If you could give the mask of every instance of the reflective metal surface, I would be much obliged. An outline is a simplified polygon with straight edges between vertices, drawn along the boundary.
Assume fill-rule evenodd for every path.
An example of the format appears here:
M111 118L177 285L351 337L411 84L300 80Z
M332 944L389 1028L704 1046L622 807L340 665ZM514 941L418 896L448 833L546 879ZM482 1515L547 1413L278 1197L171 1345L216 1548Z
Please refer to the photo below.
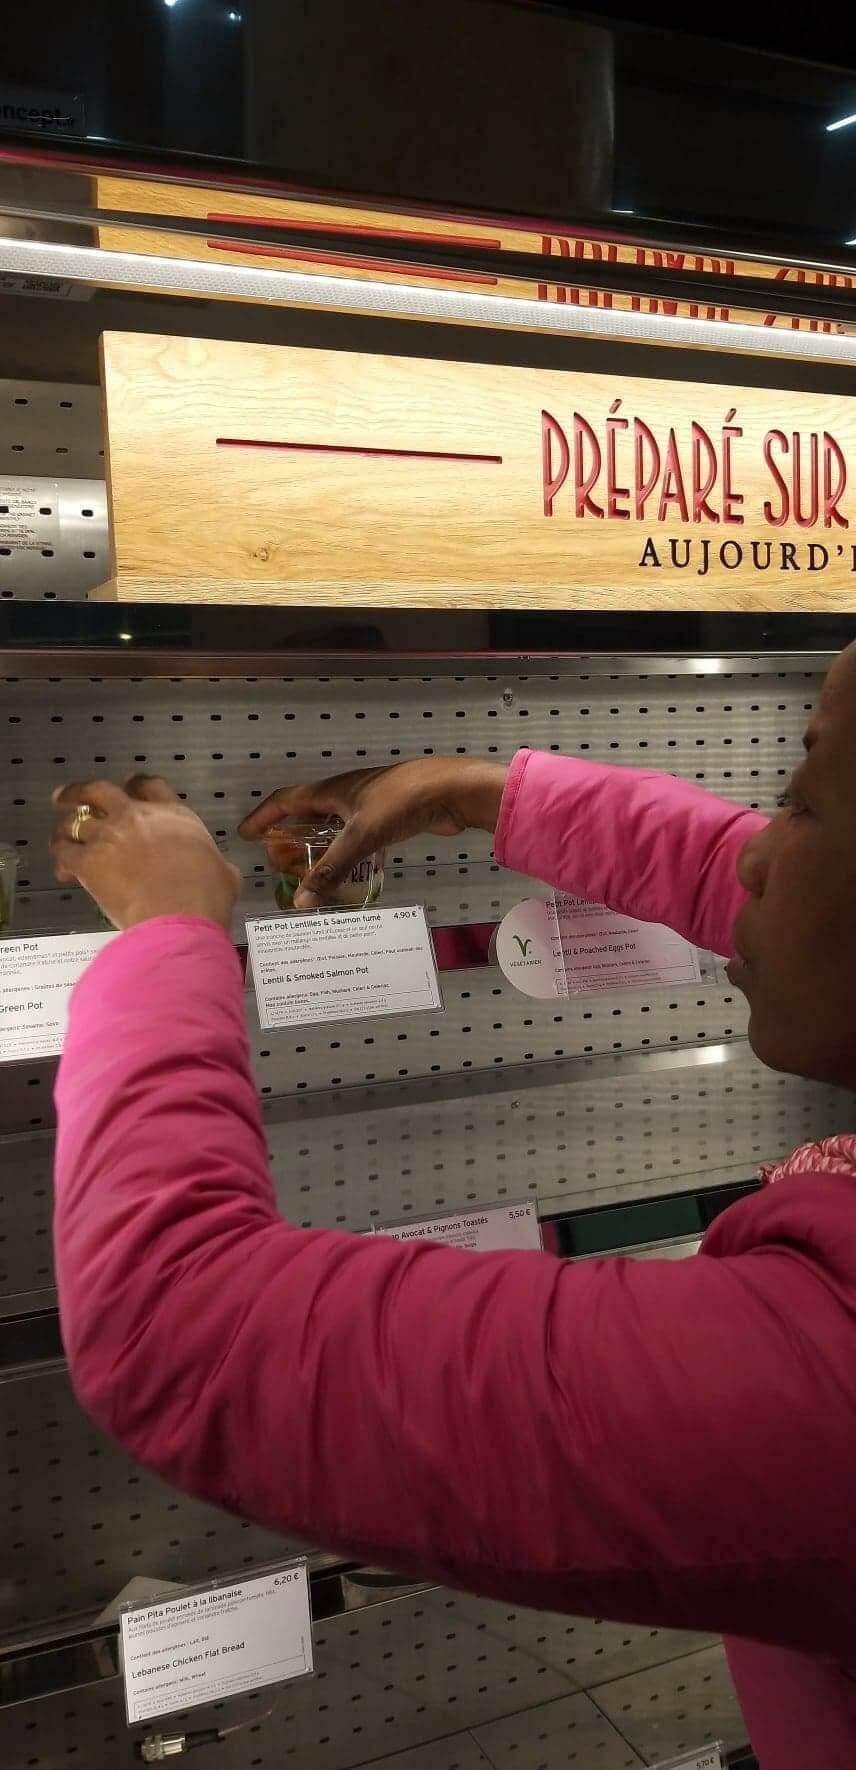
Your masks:
M15 276L37 276L107 287L288 305L410 319L517 328L540 332L704 349L758 352L785 360L807 360L847 366L856 363L856 337L835 334L835 317L848 311L839 299L812 302L813 314L831 305L830 330L761 329L752 325L709 318L569 305L496 295L415 288L400 282L368 282L353 278L202 263L195 260L103 252L93 248L0 240L0 271ZM632 279L644 292L644 278Z
M387 271L390 286L409 270L451 272L464 279L468 271L490 284L501 270L503 280L519 281L523 298L533 283L548 283L551 289L574 288L643 294L657 301L733 305L767 314L772 304L777 315L802 315L848 323L854 320L853 301L848 298L856 261L847 250L821 268L799 260L781 268L803 272L790 281L777 277L772 288L769 274L752 276L752 266L740 260L740 274L724 268L721 256L697 255L690 243L682 253L664 252L662 239L639 241L639 263L593 254L584 260L552 252L553 236L531 232L531 245L502 251L476 238L467 242L425 234L415 244L408 232L391 230L372 237L372 268ZM192 242L212 246L212 220L179 213L149 212L145 206L145 186L133 207L133 183L129 190L129 205L120 209L67 203L17 202L5 195L0 177L0 216L7 239L25 233L23 244L88 248L93 230L109 230L111 245L102 259L102 276L111 264L129 257L139 266L139 286L146 287L146 264L165 262L149 245L140 260L139 234L170 236L169 244L187 242L187 251L168 254L178 262L193 259ZM246 248L260 256L305 256L305 224L251 217L233 220L217 216L217 244L226 249ZM366 262L366 230L335 223L330 209L330 228L314 222L311 237L313 257L357 272ZM755 262L756 269L767 263L779 268L779 256L763 252ZM622 246L637 245L637 234L626 232L617 239ZM557 305L566 305L561 296L552 296ZM805 279L806 268L820 272ZM51 237L60 228L63 240ZM219 292L229 294L229 282Z
M723 1042L645 1051L637 1050L540 1062L535 1066L507 1066L469 1071L466 1080L467 1097L514 1094L534 1088L567 1087L601 1080L661 1074L676 1070L699 1069L745 1062L750 1049L744 1036ZM447 1101L461 1097L461 1079L454 1075L418 1078L376 1086L353 1087L326 1093L263 1101L262 1112L265 1124L301 1124L316 1118L362 1112L382 1106L390 1109Z
M506 665L525 663L528 676L562 681L664 677L777 677L825 672L838 652L856 636L856 616L836 622L826 641L818 634L818 649L780 650L756 653L739 651L718 656L648 654L644 651L618 653L528 649L525 636L528 628L534 648L540 639L538 618L509 617L520 638L516 648L476 651L351 651L339 649L294 649L287 643L277 650L265 644L264 632L282 629L282 617L271 622L267 610L252 610L259 636L259 650L174 650L156 643L159 620L170 627L170 615L153 617L151 607L121 606L96 622L99 650L86 643L93 609L73 624L85 635L82 645L75 645L72 633L64 646L15 645L16 630L22 626L19 609L6 625L0 604L0 640L14 641L0 646L0 674L42 682L59 673L68 678L100 677L241 679L270 678L422 678L439 675L458 680L465 674L496 680ZM198 622L200 634L216 640L221 610L211 610L208 620ZM643 631L656 616L626 617L626 627L643 638ZM732 633L739 635L741 623L756 617L732 617ZM456 624L454 610L444 618L453 633ZM419 612L407 618L418 632Z

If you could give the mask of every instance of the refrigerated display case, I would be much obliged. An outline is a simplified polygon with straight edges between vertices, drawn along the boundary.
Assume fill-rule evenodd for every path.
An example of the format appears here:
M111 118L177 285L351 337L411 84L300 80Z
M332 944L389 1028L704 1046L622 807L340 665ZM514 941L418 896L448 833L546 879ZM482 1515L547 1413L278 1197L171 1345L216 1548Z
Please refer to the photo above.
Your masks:
M846 243L834 123L855 108L851 76L811 68L798 93L790 72L745 50L694 67L697 134L685 159L630 153L644 113L654 141L687 106L687 43L622 29L588 31L580 125L537 199L530 158L482 154L450 197L422 144L393 185L378 182L389 143L366 132L370 70L317 178L286 178L293 141L311 146L309 101L284 135L250 17L231 21L255 119L218 136L163 116L148 131L139 111L74 112L65 134L0 129L0 377L0 840L18 857L14 937L37 938L99 928L86 896L54 883L47 849L50 789L65 779L161 772L194 806L244 878L232 933L243 952L246 920L274 907L269 857L237 840L238 819L275 785L417 754L510 756L522 745L673 772L766 811L777 804L829 658L856 633L854 597L803 574L774 610L758 578L703 615L683 586L644 606L627 580L590 613L579 585L473 603L451 569L443 607L371 596L285 597L264 607L205 601L188 565L161 601L89 600L112 578L116 550L97 353L104 332L492 366L624 378L703 384L717 401L732 387L812 397L820 414L847 394L856 352L852 242ZM246 1015L277 1197L291 1221L360 1231L523 1198L536 1201L547 1250L581 1260L605 1251L686 1258L715 1214L757 1183L759 1164L853 1122L850 1096L764 1070L748 1049L745 1008L713 954L701 954L698 984L536 1000L515 991L492 960L495 927L533 885L498 869L486 837L419 842L386 855L384 904L424 903L436 945L442 1012L263 1031L248 982ZM4 1063L0 1083L0 1369L7 1529L0 1586L0 1757L9 1770L47 1770L75 1760L111 1770L166 1727L125 1728L115 1606L132 1581L181 1586L262 1567L295 1546L170 1491L102 1437L77 1408L63 1363L50 1250L53 1058ZM234 1770L306 1760L340 1770L390 1757L429 1770L575 1763L625 1770L719 1743L745 1761L745 1731L716 1639L554 1616L401 1584L400 1575L335 1560L320 1545L310 1552L317 1678L304 1684L203 1711L187 1727L231 1731L211 1752ZM744 157L744 195L711 148L732 91L736 141L783 140L793 117L826 173L824 203L797 224ZM159 18L144 66L180 70L193 19ZM183 530L207 522L204 476ZM522 9L492 8L508 30L522 30ZM546 112L553 130L563 90L559 68ZM542 8L539 29L566 30L555 9ZM341 170L356 141L352 190ZM597 146L582 173L581 140Z

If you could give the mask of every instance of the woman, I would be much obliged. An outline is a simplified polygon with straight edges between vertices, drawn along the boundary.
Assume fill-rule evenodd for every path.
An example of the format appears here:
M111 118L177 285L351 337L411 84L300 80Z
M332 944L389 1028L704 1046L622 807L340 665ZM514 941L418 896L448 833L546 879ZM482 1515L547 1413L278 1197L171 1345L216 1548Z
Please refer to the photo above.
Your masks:
M563 1262L535 1253L484 1254L292 1228L277 1217L245 1038L241 978L228 930L239 881L196 818L157 781L122 789L102 783L63 789L55 856L60 879L78 878L125 934L102 952L76 989L58 1083L56 1259L64 1338L81 1403L139 1459L179 1486L286 1533L391 1567L526 1604L656 1625L723 1630L752 1739L765 1770L842 1770L856 1761L856 1504L856 1137L804 1149L714 1223L696 1260ZM422 830L451 835L471 825L494 832L497 857L511 867L676 929L701 945L731 955L730 977L749 997L753 1049L773 1067L853 1087L856 1082L856 647L833 666L783 813L771 823L670 778L523 753L511 766L430 760L275 795L245 822L252 837L287 811L338 810L347 828L305 887L321 898L359 855Z

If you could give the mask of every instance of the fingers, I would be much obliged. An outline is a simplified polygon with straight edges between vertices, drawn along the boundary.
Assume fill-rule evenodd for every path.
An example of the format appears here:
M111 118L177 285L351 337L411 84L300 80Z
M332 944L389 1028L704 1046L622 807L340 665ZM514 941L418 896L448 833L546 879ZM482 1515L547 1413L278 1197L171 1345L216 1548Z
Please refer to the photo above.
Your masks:
M88 848L82 840L73 840L63 824L54 835L50 845L55 875L59 883L65 884L82 882L87 868Z
M69 869L58 856L55 845L51 843L54 876L58 883L65 885L74 885L79 883L77 874Z
M304 815L314 812L328 812L335 808L325 799L323 782L319 787L312 789L303 787L279 789L269 795L243 819L239 826L239 833L243 839L250 841L260 838L285 816Z
M50 843L55 875L59 883L67 884L79 882L87 847L98 840L103 830L104 818L93 811L93 815L81 819L75 801L75 809L69 810L58 825Z
M261 837L285 816L308 816L333 813L345 821L352 815L357 791L363 787L372 775L382 771L365 769L351 772L307 785L281 788L271 794L249 813L239 826L239 833L246 840L254 840Z
M159 777L136 774L126 781L124 791L127 796L138 801L171 805L180 803L178 796L165 780Z
M121 788L108 781L98 781L70 783L63 787L55 789L52 795L52 803L58 809L69 808L73 810L83 804L89 805L93 811L108 816L121 810L127 802L125 793Z
M57 827L56 836L62 836L78 847L84 846L97 838L104 821L103 817L95 814L81 818L78 810L72 810L65 815Z
M70 783L53 791L52 800L55 809L67 811L53 834L50 845L55 877L60 884L80 884L85 868L87 847L98 839L104 819L111 811L123 807L126 802L124 793L110 782L95 781ZM83 805L90 806L92 815L80 819L79 808Z
M74 782L55 790L52 796L52 804L59 809L67 807L73 811L83 804L89 805L95 813L106 816L123 809L129 798L150 803L175 804L179 802L173 789L161 778L138 774L131 777L122 788L108 781Z
M308 817L333 814L344 822L344 826L317 865L306 874L294 896L295 909L312 910L329 900L339 885L358 862L373 852L376 846L374 836L364 827L359 809L362 793L373 780L387 772L383 769L362 769L303 786L281 788L271 794L241 822L238 833L248 842L263 837L287 817Z
M373 850L371 838L367 839L355 817L332 842L321 860L306 873L294 895L294 909L309 911L319 908L332 897L336 888L349 874L357 863Z

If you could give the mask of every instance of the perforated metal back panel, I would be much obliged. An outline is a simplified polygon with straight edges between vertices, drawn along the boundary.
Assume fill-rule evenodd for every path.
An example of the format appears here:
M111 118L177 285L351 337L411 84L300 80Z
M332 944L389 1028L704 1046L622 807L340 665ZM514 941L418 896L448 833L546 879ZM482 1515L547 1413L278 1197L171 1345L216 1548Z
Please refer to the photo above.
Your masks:
M510 670L501 676L446 676L430 679L177 679L6 681L2 691L3 838L22 845L24 882L39 891L52 885L46 843L51 821L47 795L57 781L105 772L120 776L139 771L164 774L190 800L250 879L264 871L263 856L235 840L236 823L273 785L424 754L491 755L507 759L521 744L618 763L668 770L746 803L772 809L790 770L820 681L812 675L616 678L570 674L528 678ZM475 871L489 860L488 838L470 834L455 847L415 843L391 858L391 873L429 899L443 919L485 920L502 897L494 874Z
M367 1112L269 1127L268 1139L277 1194L283 1214L306 1227L334 1225L357 1230L406 1217L533 1195L545 1213L666 1194L689 1187L754 1177L762 1160L775 1160L826 1127L839 1130L853 1125L851 1097L772 1075L749 1059L744 1065L614 1078L430 1106Z
M292 1118L266 1127L274 1180L282 1215L303 1227L345 1227L356 1231L436 1210L453 1210L532 1194L545 1212L659 1196L691 1187L753 1178L761 1161L776 1160L813 1136L853 1127L853 1102L847 1094L774 1075L741 1053L735 1064L610 1077L432 1104L384 1107ZM0 1297L51 1301L50 1217L52 1138L45 1134L6 1140L0 1182Z
M104 479L104 453L100 408L100 391L96 385L8 379L0 381L0 474Z
M74 1399L63 1367L21 1375L0 1385L3 1413L0 1429L0 1507L4 1521L3 1579L0 1583L0 1636L14 1635L34 1625L102 1609L134 1574L188 1581L237 1570L283 1551L279 1538L177 1494L134 1465L83 1416Z
M84 601L88 591L109 577L108 523L98 387L44 382L1 380L0 385L0 600ZM22 507L29 513L23 525L13 520Z
M251 1728L219 1746L212 1761L231 1770L303 1764L345 1770L392 1755L394 1765L435 1770L575 1766L577 1770L630 1770L720 1738L734 1746L746 1738L720 1648L698 1637L541 1615L438 1591L321 1624L315 1634L317 1677L280 1693L269 1719L260 1718L271 1702L269 1694L193 1713L186 1724L200 1727L247 1720ZM132 1761L120 1689L108 1682L0 1714L4 1770L56 1770L76 1762L109 1770Z
M248 990L248 1020L259 1091L272 1114L268 1136L283 1210L298 1221L366 1227L372 1222L534 1189L547 1206L681 1187L722 1171L741 1178L814 1131L846 1123L851 1103L840 1095L772 1077L743 1057L737 1068L609 1079L521 1090L517 1072L576 1057L683 1049L743 1035L747 1012L708 955L699 987L537 1002L516 993L493 967L443 974L444 1013L263 1033ZM142 769L166 773L196 807L247 877L241 914L274 908L262 850L240 843L234 831L243 812L274 785L419 750L511 754L521 741L613 761L664 767L770 810L794 760L819 679L785 670L773 677L536 677L397 679L13 681L5 684L0 723L0 829L21 851L20 930L94 925L92 907L81 893L56 890L47 852L50 788L61 779ZM4 1071L2 1126L18 1138L4 1145L2 1186L7 1222L6 1294L50 1284L47 1233L50 1142L27 1136L51 1128L51 1064L20 1064ZM425 900L432 923L493 921L535 885L502 872L491 862L487 837L467 837L451 844L417 843L388 859L388 901ZM408 1105L388 1090L430 1078L449 1079L441 1105ZM512 1070L510 1094L480 1098L479 1077ZM276 1122L282 1101L294 1103L290 1118Z

